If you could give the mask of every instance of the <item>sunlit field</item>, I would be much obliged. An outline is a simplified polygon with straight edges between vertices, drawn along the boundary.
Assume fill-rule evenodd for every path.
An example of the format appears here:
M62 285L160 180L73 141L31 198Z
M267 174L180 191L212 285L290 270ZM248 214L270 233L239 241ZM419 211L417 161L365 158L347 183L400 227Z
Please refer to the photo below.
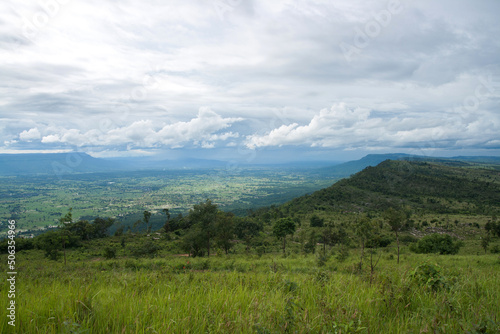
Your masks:
M109 260L98 258L78 259L78 250L69 254L67 265L45 259L40 251L28 251L18 254L18 269L16 302L17 310L16 333L465 333L494 333L500 331L500 257L496 255L415 255L403 247L400 264L395 263L395 249L387 248L371 256L367 253L360 269L360 252L354 248L342 253L334 249L330 256L292 254L285 257L279 253L259 255L218 255L208 258L196 258L171 255L148 259L120 258ZM13 332L5 317L1 317L0 328L3 333ZM7 294L7 282L3 280L0 285L2 296ZM7 308L6 299L2 299L2 309Z

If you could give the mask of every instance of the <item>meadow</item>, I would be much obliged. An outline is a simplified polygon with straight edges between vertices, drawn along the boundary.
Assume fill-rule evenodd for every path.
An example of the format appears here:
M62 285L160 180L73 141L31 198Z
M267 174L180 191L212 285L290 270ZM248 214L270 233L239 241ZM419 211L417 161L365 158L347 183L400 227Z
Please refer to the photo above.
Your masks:
M500 258L497 254L484 254L477 241L469 240L465 248L458 255L416 255L403 246L400 265L396 264L394 247L380 249L373 255L366 254L363 266L359 268L360 250L350 248L347 254L334 247L326 257L292 252L285 256L277 252L260 255L245 253L196 258L163 254L154 258L135 258L123 255L106 261L98 247L69 251L67 265L46 259L39 250L20 251L17 258L17 324L14 332L4 316L0 320L1 333L34 333L498 333L500 329ZM7 282L3 279L0 284L1 296L7 295ZM6 299L2 298L1 309L7 309ZM1 255L1 263L7 262L6 255ZM371 270L378 258L380 263Z

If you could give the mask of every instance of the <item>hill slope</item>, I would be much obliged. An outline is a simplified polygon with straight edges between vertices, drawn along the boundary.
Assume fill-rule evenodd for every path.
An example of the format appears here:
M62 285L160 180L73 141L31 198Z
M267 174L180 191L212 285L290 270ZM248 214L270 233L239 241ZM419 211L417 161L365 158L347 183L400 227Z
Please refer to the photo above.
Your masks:
M282 209L286 212L293 212L304 213L316 210L325 211L380 211L392 206L408 205L415 210L440 213L472 213L491 214L500 212L500 172L497 170L457 167L435 163L416 161L399 161L387 160L374 167L369 167L347 179L342 180L329 187L306 196L295 199L283 205Z
M471 157L453 157L449 158L439 157L432 157L416 155L412 155L401 153L395 153L391 154L370 154L358 160L350 161L338 165L320 168L319 171L326 173L332 177L337 178L344 178L354 174L370 166L376 166L380 163L386 160L401 160L423 162L432 162L450 166L465 167L478 166L476 165L487 166L494 166L500 170L500 157L477 156Z

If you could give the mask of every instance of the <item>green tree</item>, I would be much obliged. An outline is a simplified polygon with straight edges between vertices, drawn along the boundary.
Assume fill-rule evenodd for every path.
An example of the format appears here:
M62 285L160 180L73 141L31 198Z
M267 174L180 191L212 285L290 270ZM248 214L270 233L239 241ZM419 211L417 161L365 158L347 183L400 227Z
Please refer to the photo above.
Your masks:
M372 239L375 233L376 228L376 224L372 222L370 218L365 215L363 215L356 220L355 227L355 234L360 244L361 249L361 253L359 266L360 270L362 268L366 244Z
M397 262L399 265L400 256L400 252L399 233L403 227L407 216L404 212L396 210L392 208L390 208L385 211L383 215L384 219L389 225L391 229L395 234L397 243Z
M163 227L165 233L168 234L170 231L170 213L168 208L166 208L162 210L166 215L166 221Z
M152 226L149 223L151 216L151 212L150 212L146 210L143 213L143 221L146 226L147 232L148 234L151 233Z
M481 246L484 250L486 255L490 243L491 241L491 237L489 233L488 233L482 237L481 242Z
M215 227L216 233L215 237L217 246L224 249L226 255L234 244L230 241L234 238L234 214L230 213L226 213L221 211L218 211L216 219L216 225Z
M216 224L217 214L218 210L217 205L213 204L208 198L203 204L203 202L196 205L190 210L189 214L188 219L192 224L197 226L204 233L205 239L204 243L207 250L207 255L210 256L211 241L214 237L216 233L215 224Z
M199 225L196 225L190 228L186 234L183 238L181 244L181 248L188 253L194 257L199 256L203 256L203 249L206 248L206 243L207 241L204 232Z
M285 255L286 251L286 236L290 234L291 236L295 232L296 226L292 219L288 218L279 218L275 223L273 227L273 233L278 239L282 239L283 241L283 252Z
M324 219L321 218L315 214L311 216L310 221L310 226L313 227L323 227L324 223Z
M95 239L96 238L104 238L108 235L108 231L111 226L116 222L113 218L103 218L97 217L93 222L91 225L91 238Z
M317 241L317 235L315 230L311 229L309 233L308 239L304 246L304 250L306 253L310 253L314 254L315 252Z
M234 217L234 231L238 239L244 240L247 252L248 252L253 241L255 237L259 235L259 233L263 228L262 224L255 221L255 218L243 217L245 218Z
M69 208L69 210L67 214L59 219L60 224L59 225L61 232L60 234L61 238L64 256L64 264L66 265L67 261L66 254L66 244L69 240L71 232L66 228L66 224L71 224L73 220L72 215L72 208Z

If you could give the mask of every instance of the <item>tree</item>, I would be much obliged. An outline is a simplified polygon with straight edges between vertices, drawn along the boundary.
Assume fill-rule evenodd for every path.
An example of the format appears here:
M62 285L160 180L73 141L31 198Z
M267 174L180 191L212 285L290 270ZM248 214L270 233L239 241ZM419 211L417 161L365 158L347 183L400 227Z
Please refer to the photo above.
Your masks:
M296 227L294 222L289 218L279 218L275 223L273 227L273 233L278 239L282 239L283 241L283 252L285 255L286 249L286 236L290 234L292 235L295 231Z
M310 218L310 226L313 227L323 227L324 223L324 219L321 218L315 214Z
M96 238L103 238L107 236L108 234L108 230L115 222L116 221L112 218L103 218L97 217L93 222L93 224L91 224L91 238L95 239Z
M36 247L43 250L45 252L45 256L53 260L57 260L60 256L60 249L62 246L62 241L60 231L49 231L36 237L35 242Z
M69 236L70 231L64 227L68 224L72 223L73 218L72 217L72 208L69 208L69 209L68 213L64 216L60 218L60 222L59 226L62 230L61 235L64 257L64 263L66 266L66 244L69 240L70 234Z
M168 208L166 208L162 210L166 215L167 218L165 223L163 227L164 230L167 235L170 231L170 213Z
M391 229L395 234L397 243L397 262L399 265L400 253L399 232L400 232L404 224L404 222L407 216L404 212L396 210L392 208L389 208L384 212L383 216L385 220L389 225Z
M363 263L364 253L367 242L373 237L376 226L365 214L356 220L355 227L355 234L357 237L361 247L361 253L359 267L361 270Z
M229 250L233 245L232 240L234 236L234 214L230 213L226 213L221 211L218 211L216 219L216 224L215 228L216 232L216 236L215 237L217 246L221 247L225 252L226 256L228 254Z
M192 224L197 226L204 233L205 237L205 245L207 249L207 255L210 256L211 240L215 235L216 230L215 226L217 215L218 210L217 205L213 204L208 198L205 203L201 203L194 205L193 209L189 213L188 220L192 222Z
M247 253L249 251L252 241L255 237L259 235L259 233L263 228L262 224L260 224L253 219L246 217L244 218L234 217L234 231L238 239L245 241L246 249Z
M306 253L310 253L314 254L315 252L317 241L317 237L316 230L315 232L312 228L309 233L308 239L304 246L304 250Z
M196 225L189 229L189 230L183 238L181 244L181 248L188 253L194 257L199 256L203 256L203 248L206 248L206 240L204 231L201 230L200 226Z
M151 212L150 212L146 210L143 213L143 221L145 224L147 229L147 233L150 233L151 231L152 226L148 224L150 223L149 222L151 217Z
M486 255L488 248L488 247L491 241L491 237L489 233L486 234L486 235L482 237L481 242L481 246L484 250Z

